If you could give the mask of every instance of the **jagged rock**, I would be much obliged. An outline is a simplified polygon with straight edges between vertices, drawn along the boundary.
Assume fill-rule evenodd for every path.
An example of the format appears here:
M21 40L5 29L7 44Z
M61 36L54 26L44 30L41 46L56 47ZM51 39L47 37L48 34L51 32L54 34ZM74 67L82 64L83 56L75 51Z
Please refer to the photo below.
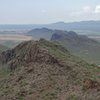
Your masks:
M15 57L14 50L9 50L2 52L0 55L0 59L2 63L6 63L10 61L10 60L14 58L12 57Z

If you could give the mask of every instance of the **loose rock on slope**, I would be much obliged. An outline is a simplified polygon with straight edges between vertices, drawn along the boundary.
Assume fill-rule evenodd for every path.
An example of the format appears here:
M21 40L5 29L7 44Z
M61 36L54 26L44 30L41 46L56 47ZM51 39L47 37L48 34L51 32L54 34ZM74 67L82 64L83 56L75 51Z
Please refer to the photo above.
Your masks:
M99 100L100 98L100 94L99 96L100 91L96 88L90 89L85 90L84 87L83 81L88 78L93 79L95 78L98 82L99 80L98 76L99 74L97 70L99 70L98 69L91 65L90 65L76 57L72 56L65 48L58 44L54 44L43 39L39 40L41 41L32 41L24 42L20 44L12 50L6 51L0 54L0 61L1 61L3 65L7 64L10 71L9 73L4 79L0 80L0 96L1 100L75 100L90 100L88 99L95 100Z

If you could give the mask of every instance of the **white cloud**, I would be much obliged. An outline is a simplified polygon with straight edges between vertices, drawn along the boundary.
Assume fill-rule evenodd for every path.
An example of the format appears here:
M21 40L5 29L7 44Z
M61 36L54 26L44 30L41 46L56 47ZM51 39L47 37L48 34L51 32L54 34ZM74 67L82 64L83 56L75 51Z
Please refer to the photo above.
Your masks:
M98 5L97 7L96 5L95 12L96 13L100 13L100 5Z
M86 16L90 15L94 12L92 7L90 6L86 6L82 7L79 11L70 12L72 13L70 15L74 17L81 16Z
M90 6L87 6L83 7L83 12L87 13L91 13L92 12L92 8Z
M79 19L84 20L94 20L92 19L100 20L100 5L96 5L95 7L93 6L85 6L79 9L80 10L75 10L69 13L71 14L69 15L70 17L70 19L74 19L74 20L78 19L79 21Z

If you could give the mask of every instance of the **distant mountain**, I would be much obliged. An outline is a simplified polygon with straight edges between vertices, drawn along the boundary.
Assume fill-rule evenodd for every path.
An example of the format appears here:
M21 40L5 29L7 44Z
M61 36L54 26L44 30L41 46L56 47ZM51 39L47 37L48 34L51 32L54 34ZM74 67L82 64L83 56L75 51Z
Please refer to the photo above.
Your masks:
M26 35L31 35L32 36L34 40L39 40L40 38L44 38L48 40L50 40L51 37L54 32L55 31L47 28L35 28L37 29L32 29L32 30L26 33Z
M64 30L68 30L68 31L72 30L75 31L79 30L84 31L95 31L93 32L98 31L100 31L100 21L82 21L78 22L68 22L70 23L60 22L48 24L36 24L22 25L0 25L0 31L11 31L9 32L13 31L11 32L15 31L24 33L30 30L37 28L43 28L43 27L51 29Z
M100 43L99 43L96 41L91 39L84 35L78 35L74 32L71 31L69 32L64 33L63 31L61 32L55 32L52 36L51 41L58 42L68 49L69 51L78 56L82 58L90 63L93 63L100 64L100 52L99 54L100 48Z
M57 33L65 33L61 35L67 34L68 36L68 32L70 36L75 35L75 32L69 31L70 32L62 30L58 30L54 29L56 30L45 28L35 28L37 29L32 29L32 30L26 33L26 35L28 35L32 36L34 40L40 40L38 39L43 38L47 40L50 40L53 34L55 33L59 34ZM85 34L84 36L82 35L83 38L85 36L86 38ZM77 37L77 34L76 35ZM81 35L80 34L80 36L81 36Z
M46 28L35 28L37 29L32 29L32 30L26 33L26 35L31 35L32 36L34 40L40 40L38 39L43 38L47 40L50 40L53 34L55 33L64 33L65 34L70 33L70 37L72 34L72 32L69 32L61 30L54 30ZM64 34L62 34L62 35L63 35Z
M99 25L100 27L100 21L82 21L80 22L75 22L69 23L59 22L51 24L45 27L49 28L54 29L69 30L82 30L95 31L100 31Z
M100 96L100 91L99 74L100 68L96 67L95 65L91 65L82 60L81 59L70 54L70 52L59 44L55 44L51 42L42 39L38 41L30 41L24 42L20 44L16 47L14 49L5 51L0 54L0 61L3 65L6 70L1 71L3 70L0 69L0 99L3 100L99 100Z
M72 31L66 32L68 31L61 31L57 30L59 31L55 31L51 38L51 40L62 40L66 39L70 41L68 42L76 40L75 41L76 43L77 41L76 42L77 39L81 39L81 36L83 39L83 35L78 35L74 32Z

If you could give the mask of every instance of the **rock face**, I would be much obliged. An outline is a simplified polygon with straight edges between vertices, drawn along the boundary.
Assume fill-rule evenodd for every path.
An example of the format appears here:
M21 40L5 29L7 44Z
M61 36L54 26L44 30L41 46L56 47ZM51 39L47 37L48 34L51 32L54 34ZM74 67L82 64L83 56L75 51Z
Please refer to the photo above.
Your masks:
M7 63L12 59L14 59L12 58L16 56L15 55L13 50L9 50L2 52L0 56L0 59L3 64Z
M6 64L10 66L6 68L11 70L9 71L6 76L4 72L1 78L1 72L0 75L0 99L3 100L73 100L74 97L77 100L99 100L100 98L100 94L99 96L100 91L97 86L96 84L99 83L98 74L99 76L98 69L94 66L90 65L76 57L71 55L68 50L67 50L59 44L55 44L51 42L42 39L38 41L32 41L24 42L20 44L16 47L14 49L5 51L0 54L0 60L2 64ZM91 89L91 81L94 85L94 80L85 80L87 78L91 79L95 78L97 80L95 84L96 88L92 88ZM83 91L83 87L89 87L87 90ZM90 90L89 91L90 87L91 91ZM90 66L90 71L89 69Z

